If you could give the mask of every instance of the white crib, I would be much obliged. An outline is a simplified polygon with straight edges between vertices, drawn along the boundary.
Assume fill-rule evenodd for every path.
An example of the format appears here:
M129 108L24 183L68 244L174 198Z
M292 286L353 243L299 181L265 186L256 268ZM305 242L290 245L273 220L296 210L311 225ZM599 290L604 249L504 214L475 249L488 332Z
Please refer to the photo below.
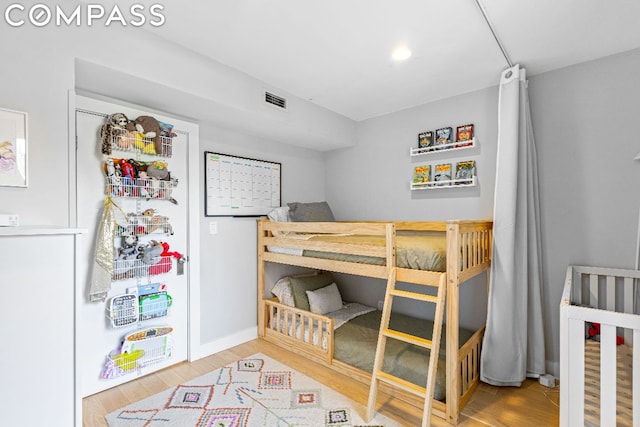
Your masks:
M608 426L624 425L640 427L640 316L634 302L635 295L640 293L638 282L640 271L576 266L569 266L567 273L560 308L560 427L593 425ZM587 321L600 324L600 342L585 338ZM624 338L624 344L618 346L615 339L619 336Z

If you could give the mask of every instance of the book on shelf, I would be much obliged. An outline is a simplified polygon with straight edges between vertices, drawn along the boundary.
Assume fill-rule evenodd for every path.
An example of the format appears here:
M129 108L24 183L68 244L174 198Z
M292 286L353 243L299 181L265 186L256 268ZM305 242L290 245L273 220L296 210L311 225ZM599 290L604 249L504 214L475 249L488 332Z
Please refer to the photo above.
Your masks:
M434 144L436 147L451 143L453 142L452 133L452 127L445 127L443 128L436 129L435 134L435 140ZM438 149L448 148L447 147L435 148Z
M415 184L429 182L431 181L431 165L423 165L421 166L416 166L414 169L413 183Z
M474 159L469 161L462 161L457 163L456 166L455 179L457 185L466 184L470 184L475 176L475 163Z
M468 124L466 125L458 126L456 129L456 147L463 147L472 145L471 141L474 137L474 124Z
M433 146L434 144L434 132L432 131L425 131L418 134L418 148L428 148Z
M439 164L435 166L434 180L437 182L442 181L451 181L452 177L452 165L450 162L445 164ZM437 184L440 185L450 185L450 183L446 183L444 184Z

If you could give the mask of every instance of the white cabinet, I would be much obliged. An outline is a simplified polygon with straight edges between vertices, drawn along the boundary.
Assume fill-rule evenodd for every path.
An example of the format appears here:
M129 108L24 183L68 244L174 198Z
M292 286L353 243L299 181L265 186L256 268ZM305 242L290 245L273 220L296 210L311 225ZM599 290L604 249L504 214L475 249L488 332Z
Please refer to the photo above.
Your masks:
M76 234L83 230L20 227L0 229L0 290L4 307L0 311L0 323L2 327L2 344L0 354L0 365L3 369L0 397L2 412L2 426L73 426L78 402L75 392L74 340L75 320L75 248Z

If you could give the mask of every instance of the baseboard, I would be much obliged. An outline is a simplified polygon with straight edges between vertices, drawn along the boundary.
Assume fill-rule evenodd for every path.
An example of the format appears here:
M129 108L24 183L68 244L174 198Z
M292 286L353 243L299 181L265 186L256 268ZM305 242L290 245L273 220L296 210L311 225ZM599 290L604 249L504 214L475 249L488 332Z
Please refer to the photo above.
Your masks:
M250 327L232 334L201 345L198 350L198 356L191 361L202 358L244 343L257 338L258 334L257 327Z

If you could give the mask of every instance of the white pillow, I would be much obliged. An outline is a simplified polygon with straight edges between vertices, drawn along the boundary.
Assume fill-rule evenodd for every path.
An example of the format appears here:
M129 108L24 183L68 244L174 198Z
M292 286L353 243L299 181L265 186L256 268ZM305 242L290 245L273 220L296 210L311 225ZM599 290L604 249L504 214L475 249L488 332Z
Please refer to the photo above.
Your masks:
M267 215L270 220L274 222L288 222L290 221L289 214L289 208L288 206L284 206L282 207L274 208L274 209L270 211Z
M295 303L293 297L291 285L289 277L283 277L277 281L271 291L272 294L277 297L280 303L291 307L295 307Z
M290 217L289 213L290 209L287 205L282 207L275 208L268 213L267 216L272 222L290 222ZM274 237L286 237L288 233L279 231L273 231Z
M308 298L311 312L317 314L326 314L341 309L343 304L340 293L335 282L331 284L327 286L314 291L306 291Z

